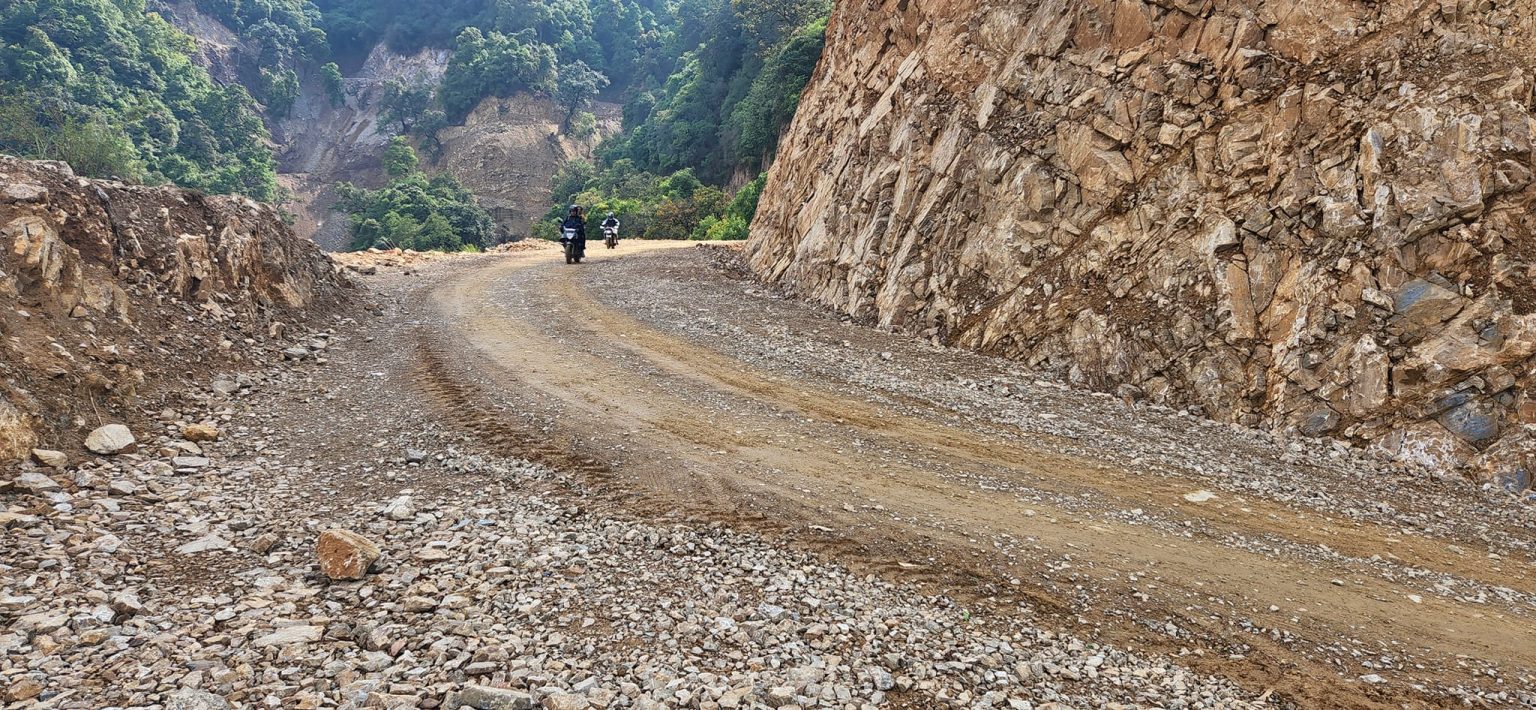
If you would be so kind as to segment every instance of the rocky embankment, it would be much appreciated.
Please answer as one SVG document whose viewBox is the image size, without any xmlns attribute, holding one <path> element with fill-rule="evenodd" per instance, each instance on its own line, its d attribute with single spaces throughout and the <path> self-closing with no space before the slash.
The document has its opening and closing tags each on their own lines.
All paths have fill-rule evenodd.
<svg viewBox="0 0 1536 710">
<path fill-rule="evenodd" d="M 847 313 L 916 334 L 1017 359 L 1087 386 L 1193 410 L 1221 420 L 1373 442 L 1381 454 L 1437 467 L 1459 466 L 1514 489 L 1529 487 L 1536 411 L 1531 379 L 1536 351 L 1536 241 L 1526 212 L 1533 195 L 1531 3 L 1192 4 L 887 0 L 839 5 L 829 28 L 828 47 L 771 175 L 749 246 L 749 263 L 763 278 Z"/>
<path fill-rule="evenodd" d="M 179 189 L 138 187 L 77 177 L 63 164 L 30 162 L 0 156 L 0 462 L 26 457 L 39 448 L 54 462 L 71 457 L 92 430 L 133 414 L 169 388 L 213 372 L 234 372 L 261 362 L 290 345 L 296 326 L 338 308 L 352 298 L 351 284 L 313 244 L 294 235 L 272 208 L 243 198 L 213 197 Z"/>
<path fill-rule="evenodd" d="M 499 455 L 462 428 L 464 411 L 442 411 L 428 398 L 390 386 L 419 375 L 418 329 L 432 314 L 410 305 L 462 259 L 409 260 L 407 255 L 374 255 L 383 316 L 348 319 L 314 335 L 321 357 L 272 358 L 268 367 L 235 379 L 193 382 L 151 420 L 133 430 L 143 444 L 138 452 L 85 458 L 58 469 L 24 462 L 12 481 L 0 476 L 0 529 L 8 553 L 0 559 L 0 705 L 81 710 L 108 707 L 226 710 L 231 707 L 524 709 L 669 708 L 1005 708 L 1262 707 L 1251 692 L 1164 655 L 1131 651 L 856 572 L 756 535 L 698 521 L 636 520 L 631 511 L 605 509 L 603 495 L 580 476 Z"/>
</svg>

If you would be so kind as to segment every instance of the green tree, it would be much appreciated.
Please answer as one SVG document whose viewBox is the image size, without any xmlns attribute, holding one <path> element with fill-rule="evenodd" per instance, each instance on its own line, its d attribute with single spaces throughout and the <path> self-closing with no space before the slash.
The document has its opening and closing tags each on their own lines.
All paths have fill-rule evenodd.
<svg viewBox="0 0 1536 710">
<path fill-rule="evenodd" d="M 403 136 L 396 136 L 391 139 L 384 152 L 383 163 L 386 173 L 393 178 L 403 177 L 417 171 L 419 160 L 415 150 Z"/>
<path fill-rule="evenodd" d="M 564 111 L 564 118 L 562 124 L 565 130 L 569 130 L 572 120 L 578 112 L 583 111 L 591 106 L 592 102 L 609 83 L 608 78 L 591 68 L 584 62 L 578 61 L 561 67 L 559 74 L 559 84 L 555 94 L 556 101 Z"/>
<path fill-rule="evenodd" d="M 444 175 L 428 178 L 417 170 L 411 170 L 397 176 L 388 184 L 376 190 L 364 190 L 347 183 L 338 184 L 335 208 L 349 215 L 352 236 L 351 247 L 357 249 L 393 247 L 428 250 L 459 250 L 466 247 L 480 248 L 491 245 L 495 239 L 495 225 L 489 214 L 477 205 L 472 195 L 450 176 Z M 410 147 L 397 137 L 391 147 Z M 406 150 L 394 151 L 404 157 Z"/>
<path fill-rule="evenodd" d="M 265 98 L 268 110 L 273 116 L 284 117 L 290 112 L 300 93 L 300 88 L 297 75 L 291 68 L 275 72 L 261 69 L 260 74 L 264 89 L 262 93 Z"/>
<path fill-rule="evenodd" d="M 23 106 L 35 124 L 56 135 L 49 145 L 24 147 L 10 137 L 2 148 L 32 157 L 66 157 L 84 174 L 109 174 L 152 182 L 167 180 L 212 192 L 238 192 L 269 201 L 279 196 L 273 157 L 266 144 L 268 137 L 249 94 L 239 86 L 219 86 L 192 60 L 196 43 L 155 13 L 147 12 L 143 0 L 8 0 L 0 3 L 0 102 Z"/>
<path fill-rule="evenodd" d="M 400 133 L 409 133 L 414 125 L 432 105 L 433 95 L 431 86 L 422 84 L 412 85 L 393 79 L 386 83 L 380 102 L 380 120 L 387 124 L 396 124 Z"/>
<path fill-rule="evenodd" d="M 320 74 L 323 87 L 332 105 L 338 107 L 345 103 L 345 88 L 344 79 L 339 67 L 335 62 L 328 62 L 320 67 Z"/>
<path fill-rule="evenodd" d="M 440 101 L 450 121 L 460 121 L 483 99 L 491 96 L 506 97 L 521 91 L 544 91 L 553 87 L 556 63 L 554 49 L 537 41 L 529 30 L 509 36 L 498 32 L 484 33 L 477 28 L 471 27 L 461 32 L 456 40 L 453 55 L 445 72 L 439 94 Z"/>
<path fill-rule="evenodd" d="M 434 211 L 422 225 L 417 237 L 414 248 L 421 250 L 458 251 L 463 245 L 462 241 L 457 232 L 447 218 L 440 213 Z"/>
</svg>

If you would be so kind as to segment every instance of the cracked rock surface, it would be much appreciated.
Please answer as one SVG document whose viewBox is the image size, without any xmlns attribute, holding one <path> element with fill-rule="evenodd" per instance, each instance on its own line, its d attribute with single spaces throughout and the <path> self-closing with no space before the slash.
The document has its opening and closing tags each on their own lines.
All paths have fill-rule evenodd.
<svg viewBox="0 0 1536 710">
<path fill-rule="evenodd" d="M 872 323 L 1013 359 L 1080 385 L 1244 425 L 1351 439 L 1399 459 L 1450 469 L 1518 491 L 1529 488 L 1535 467 L 1536 241 L 1527 215 L 1532 198 L 1533 4 L 1527 1 L 1349 4 L 1313 2 L 1109 3 L 884 0 L 839 5 L 829 26 L 827 50 L 774 163 L 747 250 L 752 271 L 789 291 Z"/>
</svg>

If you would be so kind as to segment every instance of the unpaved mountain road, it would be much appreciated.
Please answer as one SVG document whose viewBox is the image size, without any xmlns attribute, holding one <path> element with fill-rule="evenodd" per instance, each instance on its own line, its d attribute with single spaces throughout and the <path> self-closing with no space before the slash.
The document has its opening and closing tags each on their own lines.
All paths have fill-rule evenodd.
<svg viewBox="0 0 1536 710">
<path fill-rule="evenodd" d="M 1521 706 L 1536 702 L 1536 586 L 1530 505 L 1456 481 L 1383 470 L 1359 452 L 1319 441 L 1290 442 L 1036 381 L 1016 366 L 849 324 L 809 306 L 779 298 L 732 274 L 729 257 L 688 245 L 626 242 L 616 253 L 594 248 L 587 264 L 567 266 L 545 250 L 461 262 L 405 298 L 422 318 L 391 336 L 415 353 L 417 386 L 440 415 L 509 453 L 578 473 L 598 495 L 593 504 L 627 516 L 709 520 L 787 540 L 850 567 L 951 594 L 987 614 L 1026 616 L 1045 626 L 1138 650 L 1181 656 L 1180 662 L 1238 683 L 1255 697 L 1299 707 Z"/>
</svg>

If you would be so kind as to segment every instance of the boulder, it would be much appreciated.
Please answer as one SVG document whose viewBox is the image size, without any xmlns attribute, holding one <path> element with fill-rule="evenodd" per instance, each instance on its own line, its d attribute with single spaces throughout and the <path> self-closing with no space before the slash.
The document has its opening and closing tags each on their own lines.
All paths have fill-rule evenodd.
<svg viewBox="0 0 1536 710">
<path fill-rule="evenodd" d="M 68 457 L 62 452 L 53 450 L 41 449 L 33 449 L 31 453 L 33 460 L 42 465 L 57 469 L 61 469 L 68 466 Z"/>
<path fill-rule="evenodd" d="M 130 453 L 137 450 L 137 442 L 131 430 L 120 424 L 109 424 L 93 430 L 87 437 L 85 443 L 86 448 L 93 453 L 100 455 L 113 455 L 123 453 Z"/>
<path fill-rule="evenodd" d="M 316 553 L 322 572 L 331 580 L 360 580 L 366 575 L 370 567 L 382 554 L 377 545 L 361 535 L 345 529 L 333 529 L 320 534 L 316 547 Z"/>
</svg>

